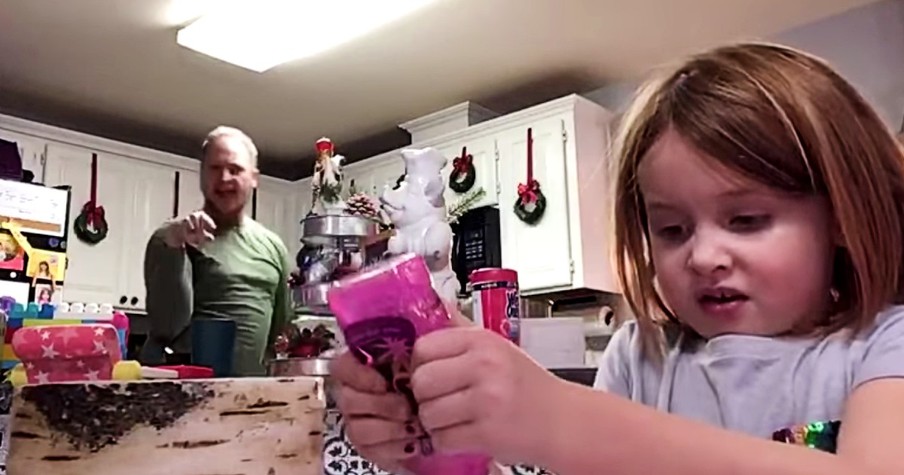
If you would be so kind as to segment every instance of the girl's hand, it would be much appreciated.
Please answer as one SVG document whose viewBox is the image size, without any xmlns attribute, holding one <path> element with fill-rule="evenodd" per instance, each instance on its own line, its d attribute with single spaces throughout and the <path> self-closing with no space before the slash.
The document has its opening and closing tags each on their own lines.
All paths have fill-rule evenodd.
<svg viewBox="0 0 904 475">
<path fill-rule="evenodd" d="M 414 370 L 411 382 L 415 396 L 419 403 L 419 417 L 438 451 L 487 453 L 504 463 L 531 463 L 542 447 L 554 424 L 557 411 L 566 404 L 568 384 L 547 371 L 509 341 L 489 331 L 474 326 L 454 328 L 432 333 L 418 340 L 414 349 Z"/>
<path fill-rule="evenodd" d="M 381 468 L 394 473 L 406 473 L 402 465 L 404 460 L 416 455 L 416 431 L 409 405 L 402 395 L 389 392 L 384 378 L 375 370 L 360 363 L 350 352 L 346 351 L 335 359 L 331 366 L 331 375 L 337 384 L 335 391 L 338 408 L 342 415 L 347 436 L 361 455 Z"/>
</svg>

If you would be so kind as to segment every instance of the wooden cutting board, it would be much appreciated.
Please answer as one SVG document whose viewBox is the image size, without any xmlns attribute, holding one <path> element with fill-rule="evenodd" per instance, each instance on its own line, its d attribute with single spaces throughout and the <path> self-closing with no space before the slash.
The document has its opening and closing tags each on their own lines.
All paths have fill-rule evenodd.
<svg viewBox="0 0 904 475">
<path fill-rule="evenodd" d="M 10 448 L 7 463 L 8 475 L 52 474 L 66 475 L 130 474 L 135 475 L 320 475 L 322 471 L 322 444 L 325 406 L 322 379 L 308 377 L 115 382 L 69 383 L 24 386 L 15 391 L 11 409 Z"/>
</svg>

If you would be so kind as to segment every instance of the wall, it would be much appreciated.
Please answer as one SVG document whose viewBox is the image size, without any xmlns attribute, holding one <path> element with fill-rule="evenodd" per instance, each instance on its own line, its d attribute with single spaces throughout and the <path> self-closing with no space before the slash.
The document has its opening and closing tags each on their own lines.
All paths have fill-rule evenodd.
<svg viewBox="0 0 904 475">
<path fill-rule="evenodd" d="M 845 77 L 855 85 L 877 110 L 885 122 L 896 131 L 901 130 L 904 113 L 904 32 L 904 3 L 896 0 L 887 0 L 844 13 L 834 17 L 793 29 L 767 39 L 803 49 L 820 56 L 832 63 Z M 638 82 L 630 81 L 606 86 L 585 94 L 590 99 L 610 109 L 621 110 L 626 106 Z"/>
</svg>

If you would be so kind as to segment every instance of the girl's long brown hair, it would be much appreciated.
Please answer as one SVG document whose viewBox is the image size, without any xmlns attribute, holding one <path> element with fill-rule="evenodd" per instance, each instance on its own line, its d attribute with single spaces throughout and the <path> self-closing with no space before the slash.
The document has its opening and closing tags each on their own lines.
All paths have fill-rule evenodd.
<svg viewBox="0 0 904 475">
<path fill-rule="evenodd" d="M 637 166 L 666 128 L 672 128 L 707 156 L 750 179 L 782 191 L 827 197 L 839 232 L 839 245 L 833 275 L 834 290 L 838 292 L 837 314 L 822 329 L 830 331 L 846 327 L 858 329 L 871 323 L 878 312 L 898 298 L 901 292 L 904 251 L 904 152 L 892 133 L 858 92 L 823 60 L 790 48 L 764 43 L 745 43 L 723 47 L 692 57 L 678 67 L 656 76 L 642 86 L 622 120 L 615 148 L 615 267 L 626 299 L 637 319 L 647 354 L 661 358 L 665 343 L 660 322 L 676 320 L 655 288 L 656 271 L 650 257 L 649 242 L 643 199 L 637 184 Z"/>
</svg>

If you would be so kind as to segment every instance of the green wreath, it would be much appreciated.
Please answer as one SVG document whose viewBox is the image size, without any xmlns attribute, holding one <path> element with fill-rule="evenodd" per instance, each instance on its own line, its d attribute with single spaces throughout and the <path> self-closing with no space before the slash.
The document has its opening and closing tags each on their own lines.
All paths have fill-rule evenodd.
<svg viewBox="0 0 904 475">
<path fill-rule="evenodd" d="M 472 155 L 468 154 L 466 148 L 463 148 L 461 156 L 457 157 L 453 160 L 453 169 L 449 178 L 449 188 L 458 193 L 464 193 L 468 191 L 474 186 L 476 179 L 476 169 L 473 163 L 473 159 Z"/>
<path fill-rule="evenodd" d="M 74 230 L 78 239 L 89 244 L 94 245 L 100 242 L 106 238 L 109 230 L 108 224 L 105 218 L 105 213 L 102 206 L 95 206 L 92 202 L 88 202 L 83 207 L 80 213 L 76 218 L 74 222 Z"/>
<path fill-rule="evenodd" d="M 519 184 L 518 191 L 518 197 L 514 205 L 514 212 L 520 220 L 530 225 L 536 224 L 541 219 L 545 212 L 547 205 L 547 201 L 540 188 L 539 182 L 532 180 L 528 185 Z"/>
</svg>

